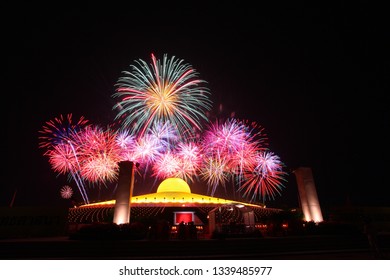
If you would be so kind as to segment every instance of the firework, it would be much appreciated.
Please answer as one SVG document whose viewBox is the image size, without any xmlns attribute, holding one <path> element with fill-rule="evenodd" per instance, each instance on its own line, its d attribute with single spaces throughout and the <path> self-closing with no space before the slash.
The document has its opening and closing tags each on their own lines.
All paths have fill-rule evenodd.
<svg viewBox="0 0 390 280">
<path fill-rule="evenodd" d="M 103 184 L 115 182 L 118 177 L 119 162 L 127 160 L 137 163 L 137 173 L 145 179 L 149 176 L 156 180 L 171 177 L 177 177 L 191 182 L 195 177 L 205 182 L 209 195 L 214 196 L 218 187 L 226 188 L 227 183 L 231 181 L 234 193 L 239 192 L 252 201 L 258 199 L 272 199 L 283 190 L 286 173 L 283 170 L 283 164 L 278 157 L 268 150 L 268 139 L 262 127 L 253 121 L 235 119 L 234 112 L 225 120 L 219 119 L 211 123 L 203 130 L 203 122 L 207 122 L 210 115 L 211 103 L 209 99 L 210 92 L 196 70 L 182 60 L 164 55 L 161 62 L 151 53 L 151 63 L 138 59 L 130 66 L 130 70 L 123 72 L 116 85 L 116 92 L 111 96 L 118 99 L 113 109 L 118 110 L 115 120 L 119 120 L 120 130 L 116 131 L 110 126 L 106 129 L 91 124 L 83 117 L 76 122 L 72 121 L 72 114 L 58 117 L 46 123 L 39 132 L 39 147 L 46 149 L 44 155 L 48 157 L 52 169 L 59 174 L 67 174 L 77 185 L 85 203 L 89 203 L 85 182 L 92 184 Z M 221 105 L 219 109 L 220 113 L 224 110 Z"/>
<path fill-rule="evenodd" d="M 120 149 L 119 152 L 120 161 L 135 161 L 134 148 L 136 142 L 136 138 L 128 131 L 130 130 L 121 130 L 123 131 L 118 131 L 116 135 L 116 143 Z"/>
<path fill-rule="evenodd" d="M 77 143 L 79 143 L 79 147 L 77 151 L 80 165 L 80 173 L 82 177 L 92 183 L 103 183 L 107 181 L 111 182 L 117 179 L 118 171 L 118 163 L 121 159 L 122 150 L 120 145 L 118 145 L 117 138 L 117 133 L 109 129 L 105 130 L 97 126 L 91 126 L 86 128 L 77 135 Z"/>
<path fill-rule="evenodd" d="M 142 168 L 137 169 L 138 173 L 158 179 L 163 179 L 169 177 L 177 177 L 191 182 L 196 175 L 207 184 L 209 194 L 213 197 L 218 187 L 226 188 L 228 182 L 232 183 L 233 191 L 241 193 L 252 201 L 258 199 L 272 199 L 282 191 L 285 173 L 282 169 L 283 165 L 279 158 L 266 148 L 266 138 L 263 130 L 254 124 L 230 118 L 224 122 L 215 122 L 209 125 L 208 130 L 204 131 L 201 137 L 188 139 L 184 141 L 178 136 L 177 132 L 169 122 L 162 123 L 158 121 L 141 136 L 132 134 L 129 130 L 114 131 L 110 129 L 103 129 L 97 126 L 91 125 L 77 131 L 70 133 L 56 145 L 52 145 L 45 154 L 49 159 L 52 169 L 59 174 L 69 173 L 76 183 L 85 202 L 88 203 L 88 197 L 84 184 L 85 180 L 91 183 L 101 183 L 114 182 L 118 175 L 118 161 L 129 160 L 142 164 Z"/>
<path fill-rule="evenodd" d="M 39 136 L 39 147 L 47 150 L 43 154 L 49 158 L 52 169 L 60 174 L 64 174 L 69 173 L 71 179 L 72 177 L 77 185 L 85 203 L 89 203 L 87 192 L 86 192 L 83 179 L 79 176 L 80 166 L 75 148 L 79 146 L 77 142 L 77 133 L 83 128 L 88 127 L 88 121 L 82 116 L 77 123 L 73 123 L 72 118 L 72 114 L 69 114 L 65 117 L 61 115 L 53 120 L 47 122 L 39 132 L 42 136 Z"/>
<path fill-rule="evenodd" d="M 216 190 L 219 185 L 225 187 L 226 182 L 229 181 L 230 175 L 228 171 L 226 158 L 217 155 L 213 157 L 208 157 L 205 159 L 204 166 L 201 168 L 200 173 L 202 179 L 205 180 L 208 186 L 208 192 L 212 196 L 214 196 Z"/>
<path fill-rule="evenodd" d="M 50 163 L 53 170 L 60 174 L 65 174 L 71 172 L 75 172 L 77 169 L 77 160 L 73 150 L 70 144 L 68 143 L 62 143 L 55 146 L 45 154 L 49 157 L 49 163 Z"/>
<path fill-rule="evenodd" d="M 253 169 L 249 169 L 245 171 L 244 178 L 245 182 L 238 188 L 238 191 L 244 191 L 243 196 L 246 197 L 250 197 L 250 201 L 256 200 L 258 198 L 263 200 L 263 203 L 267 199 L 275 199 L 275 195 L 280 195 L 281 191 L 284 187 L 283 183 L 285 179 L 286 172 L 283 171 L 283 164 L 278 156 L 271 152 L 259 152 L 257 155 L 257 165 Z"/>
<path fill-rule="evenodd" d="M 193 181 L 193 176 L 195 176 L 200 167 L 201 163 L 201 156 L 199 147 L 195 143 L 190 142 L 186 143 L 179 143 L 176 149 L 170 150 L 167 151 L 158 155 L 153 163 L 153 172 L 152 176 L 162 179 L 170 177 L 177 177 L 182 179 L 186 181 Z"/>
<path fill-rule="evenodd" d="M 113 97 L 120 99 L 113 109 L 119 109 L 116 119 L 122 119 L 122 128 L 128 128 L 140 136 L 144 135 L 148 128 L 152 127 L 154 123 L 160 122 L 164 123 L 169 122 L 179 131 L 178 135 L 182 136 L 192 134 L 194 129 L 201 130 L 201 120 L 207 121 L 206 113 L 211 107 L 208 88 L 203 85 L 207 82 L 198 78 L 198 72 L 190 65 L 181 60 L 174 57 L 170 58 L 165 54 L 162 61 L 158 60 L 152 53 L 151 58 L 152 62 L 150 64 L 140 59 L 130 66 L 130 71 L 124 71 L 122 77 L 118 79 L 117 89 Z"/>
<path fill-rule="evenodd" d="M 72 117 L 73 118 L 72 114 L 67 114 L 66 117 L 62 115 L 51 120 L 46 123 L 39 132 L 40 133 L 39 140 L 39 147 L 41 148 L 50 149 L 58 144 L 66 142 L 72 138 L 72 134 L 76 132 L 85 126 L 89 125 L 89 121 L 82 117 L 74 124 Z"/>
<path fill-rule="evenodd" d="M 202 173 L 203 178 L 207 178 L 207 182 L 213 193 L 218 185 L 224 186 L 227 178 L 231 178 L 238 177 L 237 182 L 240 182 L 243 175 L 243 170 L 254 164 L 256 152 L 261 149 L 260 142 L 254 140 L 254 137 L 246 124 L 231 117 L 224 122 L 217 121 L 210 124 L 204 134 L 203 141 L 203 152 L 207 161 L 204 166 Z"/>
<path fill-rule="evenodd" d="M 157 156 L 161 154 L 161 150 L 164 148 L 160 145 L 160 143 L 156 138 L 149 134 L 147 134 L 142 137 L 138 138 L 134 146 L 133 155 L 134 161 L 141 163 L 145 166 L 149 165 L 149 164 L 154 162 Z"/>
<path fill-rule="evenodd" d="M 63 186 L 60 190 L 60 194 L 62 198 L 67 199 L 71 198 L 73 194 L 73 191 L 71 187 L 67 185 Z"/>
<path fill-rule="evenodd" d="M 199 147 L 195 142 L 188 142 L 186 143 L 180 143 L 176 152 L 179 157 L 181 161 L 181 167 L 179 173 L 179 177 L 187 181 L 193 181 L 193 177 L 198 173 L 200 169 L 202 164 L 203 156 Z"/>
<path fill-rule="evenodd" d="M 179 136 L 177 135 L 177 131 L 173 125 L 168 121 L 168 122 L 163 123 L 160 121 L 154 122 L 152 127 L 148 129 L 147 133 L 153 138 L 154 138 L 157 144 L 164 150 L 170 150 L 172 146 L 173 145 L 179 140 Z"/>
<path fill-rule="evenodd" d="M 164 179 L 170 177 L 177 177 L 178 174 L 180 169 L 181 165 L 180 159 L 174 154 L 168 151 L 167 153 L 162 154 L 158 156 L 153 166 L 154 173 L 153 176 Z"/>
<path fill-rule="evenodd" d="M 208 130 L 206 130 L 204 136 L 204 141 L 208 144 L 204 146 L 208 147 L 206 151 L 208 153 L 216 153 L 228 155 L 234 153 L 241 144 L 242 142 L 246 140 L 246 132 L 244 128 L 236 119 L 230 119 L 225 122 L 221 123 L 217 121 L 209 125 Z"/>
</svg>

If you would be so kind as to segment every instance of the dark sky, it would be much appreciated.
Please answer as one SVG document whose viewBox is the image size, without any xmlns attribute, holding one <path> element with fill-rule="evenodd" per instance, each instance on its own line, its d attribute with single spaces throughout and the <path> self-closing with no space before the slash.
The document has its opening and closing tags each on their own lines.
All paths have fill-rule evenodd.
<svg viewBox="0 0 390 280">
<path fill-rule="evenodd" d="M 93 3 L 69 7 L 18 3 L 3 10 L 7 14 L 3 39 L 6 78 L 3 90 L 3 107 L 6 112 L 6 167 L 1 192 L 1 206 L 8 206 L 16 189 L 15 207 L 35 203 L 42 205 L 63 203 L 58 190 L 66 181 L 63 176 L 57 178 L 38 146 L 38 132 L 46 122 L 62 114 L 73 113 L 74 117 L 84 116 L 93 123 L 106 125 L 114 120 L 113 101 L 114 85 L 121 74 L 134 60 L 141 59 L 148 61 L 152 52 L 159 58 L 166 53 L 182 59 L 193 66 L 208 83 L 215 108 L 222 103 L 226 113 L 235 111 L 236 117 L 252 120 L 263 126 L 268 135 L 271 150 L 286 164 L 286 171 L 302 166 L 312 167 L 320 203 L 326 207 L 344 205 L 348 202 L 357 205 L 390 206 L 385 193 L 388 189 L 389 101 L 385 96 L 389 94 L 389 28 L 384 8 L 361 1 L 323 5 L 294 1 L 294 4 L 260 4 L 256 7 L 233 4 L 217 7 L 195 1 L 191 7 L 166 4 L 162 7 L 149 5 L 133 7 L 122 6 L 118 3 Z M 294 207 L 298 205 L 295 178 L 291 174 L 282 195 L 269 205 Z"/>
</svg>

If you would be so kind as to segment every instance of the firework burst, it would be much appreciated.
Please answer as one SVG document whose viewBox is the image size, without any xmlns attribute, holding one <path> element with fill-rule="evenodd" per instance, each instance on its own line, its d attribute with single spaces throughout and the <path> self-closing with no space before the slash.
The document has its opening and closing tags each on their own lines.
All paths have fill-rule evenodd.
<svg viewBox="0 0 390 280">
<path fill-rule="evenodd" d="M 181 160 L 181 164 L 180 178 L 191 181 L 193 181 L 193 177 L 197 174 L 200 169 L 203 160 L 203 156 L 199 147 L 195 142 L 189 142 L 185 143 L 180 143 L 178 146 L 177 154 Z"/>
<path fill-rule="evenodd" d="M 63 186 L 60 190 L 60 194 L 62 198 L 67 199 L 71 198 L 73 194 L 73 191 L 71 187 L 67 185 Z"/>
<path fill-rule="evenodd" d="M 134 132 L 142 136 L 155 123 L 160 122 L 165 123 L 169 121 L 178 131 L 178 135 L 184 136 L 193 133 L 194 129 L 201 130 L 201 120 L 207 121 L 206 113 L 211 107 L 208 88 L 203 85 L 207 82 L 198 78 L 198 72 L 190 65 L 181 60 L 174 57 L 170 58 L 165 54 L 161 63 L 152 53 L 150 64 L 140 59 L 130 66 L 130 71 L 124 71 L 123 76 L 118 80 L 116 93 L 112 97 L 120 99 L 113 109 L 119 109 L 116 119 L 122 119 L 122 127 L 129 128 Z"/>
<path fill-rule="evenodd" d="M 73 123 L 72 118 L 72 114 L 69 114 L 65 117 L 61 115 L 53 120 L 47 122 L 39 132 L 42 136 L 39 136 L 39 147 L 47 150 L 43 154 L 49 158 L 52 169 L 60 174 L 64 174 L 68 173 L 74 180 L 77 185 L 85 203 L 89 203 L 88 195 L 85 189 L 83 178 L 81 178 L 79 173 L 80 167 L 76 150 L 80 146 L 77 142 L 77 135 L 80 130 L 89 126 L 88 121 L 82 116 L 77 123 Z"/>
<path fill-rule="evenodd" d="M 81 176 L 90 182 L 95 183 L 103 183 L 107 181 L 111 182 L 117 179 L 118 171 L 118 163 L 121 159 L 122 147 L 118 145 L 116 132 L 109 129 L 105 130 L 96 126 L 91 126 L 78 133 L 78 137 L 77 141 L 80 146 L 78 150 L 78 154 L 80 165 L 80 172 Z"/>
<path fill-rule="evenodd" d="M 39 140 L 39 148 L 51 149 L 52 147 L 62 143 L 67 142 L 72 139 L 72 134 L 73 134 L 89 124 L 89 121 L 82 117 L 75 123 L 73 122 L 73 118 L 72 114 L 68 114 L 65 116 L 61 115 L 47 122 L 46 123 L 39 132 L 40 133 Z"/>
<path fill-rule="evenodd" d="M 55 146 L 45 154 L 49 157 L 49 162 L 51 165 L 52 169 L 60 174 L 65 174 L 71 172 L 76 172 L 78 168 L 77 159 L 76 155 L 70 143 L 66 142 L 67 143 L 62 143 Z"/>
<path fill-rule="evenodd" d="M 254 137 L 251 133 L 251 129 L 243 122 L 233 118 L 230 118 L 223 122 L 217 121 L 210 124 L 204 134 L 203 141 L 203 152 L 206 158 L 206 162 L 203 167 L 202 176 L 207 179 L 212 194 L 214 193 L 218 185 L 224 186 L 227 179 L 237 177 L 237 182 L 241 182 L 243 174 L 243 170 L 250 166 L 254 166 L 255 157 L 256 153 L 261 149 L 260 141 L 254 141 Z"/>
<path fill-rule="evenodd" d="M 226 183 L 230 178 L 230 174 L 226 171 L 228 170 L 226 158 L 219 156 L 213 157 L 207 157 L 204 162 L 203 166 L 200 171 L 200 174 L 203 180 L 205 180 L 208 186 L 208 192 L 213 197 L 218 186 L 225 187 Z"/>
<path fill-rule="evenodd" d="M 163 150 L 170 150 L 172 146 L 173 145 L 179 140 L 179 136 L 177 135 L 177 131 L 175 128 L 169 121 L 164 123 L 158 121 L 150 128 L 149 128 L 147 133 L 154 139 Z"/>
<path fill-rule="evenodd" d="M 154 172 L 153 176 L 155 176 L 158 178 L 162 178 L 164 179 L 170 177 L 176 177 L 179 172 L 181 165 L 180 159 L 174 154 L 168 151 L 169 152 L 159 155 L 154 163 L 153 168 Z"/>
<path fill-rule="evenodd" d="M 245 171 L 244 178 L 245 182 L 238 188 L 238 191 L 243 191 L 243 197 L 249 197 L 251 202 L 258 198 L 263 200 L 263 203 L 267 199 L 275 199 L 276 194 L 281 195 L 281 191 L 284 187 L 283 183 L 285 180 L 286 172 L 283 171 L 283 164 L 278 156 L 271 152 L 268 151 L 264 152 L 259 152 L 257 155 L 257 165 L 252 169 L 248 169 Z"/>
<path fill-rule="evenodd" d="M 156 180 L 171 177 L 178 177 L 191 182 L 196 178 L 204 181 L 210 195 L 214 196 L 218 188 L 222 187 L 226 190 L 226 184 L 231 182 L 234 194 L 238 192 L 252 201 L 259 199 L 274 199 L 277 194 L 281 194 L 286 174 L 283 170 L 283 164 L 278 157 L 268 150 L 268 139 L 262 127 L 254 122 L 236 119 L 234 112 L 223 121 L 219 119 L 213 123 L 209 122 L 205 130 L 202 129 L 203 122 L 207 122 L 210 115 L 211 103 L 209 99 L 210 92 L 196 70 L 182 60 L 164 55 L 161 62 L 152 54 L 150 63 L 137 59 L 116 83 L 116 92 L 111 96 L 118 99 L 113 109 L 118 109 L 116 119 L 122 127 L 118 130 L 91 125 L 84 117 L 73 123 L 72 114 L 58 117 L 46 123 L 39 132 L 39 147 L 44 149 L 53 170 L 60 174 L 67 174 L 77 185 L 85 203 L 90 203 L 83 183 L 98 184 L 114 183 L 118 177 L 120 161 L 129 160 L 137 163 L 137 173 L 146 179 L 150 176 Z M 219 109 L 220 113 L 224 110 L 221 105 Z"/>
</svg>

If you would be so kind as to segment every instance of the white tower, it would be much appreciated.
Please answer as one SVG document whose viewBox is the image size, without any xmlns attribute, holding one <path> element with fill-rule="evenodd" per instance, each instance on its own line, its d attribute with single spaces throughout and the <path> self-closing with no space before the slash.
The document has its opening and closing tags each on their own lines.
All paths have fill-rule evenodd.
<svg viewBox="0 0 390 280">
<path fill-rule="evenodd" d="M 134 163 L 130 161 L 123 161 L 119 163 L 119 171 L 118 186 L 116 192 L 116 201 L 114 211 L 113 223 L 119 224 L 130 223 L 130 203 L 133 192 L 134 182 Z"/>
<path fill-rule="evenodd" d="M 307 167 L 299 167 L 293 171 L 296 177 L 301 206 L 305 221 L 313 221 L 317 223 L 323 221 L 322 213 L 317 194 L 312 172 L 311 168 Z"/>
</svg>

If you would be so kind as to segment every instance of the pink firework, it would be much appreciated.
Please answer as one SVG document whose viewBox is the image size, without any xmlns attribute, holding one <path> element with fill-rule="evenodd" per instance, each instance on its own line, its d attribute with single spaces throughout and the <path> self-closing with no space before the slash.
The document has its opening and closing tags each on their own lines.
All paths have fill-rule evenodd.
<svg viewBox="0 0 390 280">
<path fill-rule="evenodd" d="M 238 188 L 238 191 L 244 191 L 243 196 L 246 197 L 250 197 L 250 201 L 254 201 L 257 197 L 263 200 L 270 198 L 274 199 L 277 194 L 281 195 L 281 191 L 284 187 L 283 182 L 285 181 L 285 177 L 286 173 L 282 170 L 283 164 L 278 157 L 271 152 L 260 152 L 257 156 L 257 165 L 254 169 L 250 169 L 246 170 L 244 174 L 244 178 L 245 182 Z"/>
<path fill-rule="evenodd" d="M 214 123 L 210 124 L 209 128 L 205 131 L 204 136 L 205 146 L 206 148 L 205 153 L 218 153 L 227 156 L 234 153 L 241 145 L 243 141 L 247 141 L 247 135 L 244 126 L 234 119 L 230 119 L 225 122 L 221 124 L 217 121 Z"/>
<path fill-rule="evenodd" d="M 239 122 L 244 126 L 246 131 L 247 131 L 247 135 L 250 135 L 250 141 L 256 144 L 259 149 L 262 150 L 266 150 L 269 144 L 268 141 L 268 137 L 263 127 L 257 123 L 253 121 L 245 120 L 240 120 Z"/>
<path fill-rule="evenodd" d="M 192 181 L 200 167 L 201 161 L 201 156 L 199 147 L 194 143 L 179 143 L 177 149 L 173 151 L 167 151 L 158 155 L 153 163 L 153 172 L 152 176 L 158 177 L 163 179 L 169 177 L 177 177 L 185 180 L 186 181 Z"/>
<path fill-rule="evenodd" d="M 230 172 L 234 174 L 235 176 L 242 177 L 244 170 L 251 169 L 257 165 L 257 154 L 260 149 L 256 143 L 247 141 L 242 141 L 241 145 L 237 145 L 235 153 L 230 155 L 228 165 Z"/>
<path fill-rule="evenodd" d="M 99 183 L 99 182 L 103 183 L 107 181 L 112 182 L 116 180 L 118 176 L 118 162 L 114 158 L 109 155 L 97 153 L 97 154 L 89 157 L 84 160 L 82 166 L 81 172 L 81 176 L 85 179 L 93 183 Z"/>
<path fill-rule="evenodd" d="M 89 202 L 87 194 L 84 187 L 83 179 L 79 176 L 80 168 L 80 164 L 78 160 L 76 151 L 71 141 L 69 141 L 66 143 L 58 144 L 51 149 L 47 151 L 45 155 L 49 157 L 49 162 L 51 165 L 52 169 L 60 174 L 64 174 L 69 173 L 74 180 L 78 187 L 85 203 Z"/>
<path fill-rule="evenodd" d="M 129 130 L 125 130 L 117 133 L 116 138 L 116 142 L 117 144 L 120 148 L 120 160 L 123 161 L 136 161 L 136 159 L 134 153 L 134 149 L 136 142 L 136 140 L 134 136 L 130 134 Z"/>
<path fill-rule="evenodd" d="M 200 170 L 203 158 L 202 153 L 201 155 L 201 150 L 197 144 L 193 142 L 186 143 L 179 143 L 178 148 L 176 152 L 181 161 L 181 166 L 179 174 L 179 177 L 188 181 L 193 181 L 193 177 L 196 176 L 197 172 Z"/>
<path fill-rule="evenodd" d="M 45 155 L 49 157 L 49 162 L 51 165 L 52 169 L 60 174 L 65 174 L 69 172 L 76 172 L 78 169 L 77 158 L 73 148 L 72 148 L 71 144 L 67 143 L 62 143 L 54 146 L 51 150 L 47 151 Z"/>
<path fill-rule="evenodd" d="M 116 134 L 116 141 L 119 146 L 123 149 L 127 149 L 132 147 L 134 145 L 135 141 L 135 137 L 133 135 L 132 136 L 128 130 L 123 130 L 125 131 L 121 131 Z"/>
<path fill-rule="evenodd" d="M 136 162 L 143 163 L 141 164 L 147 165 L 155 161 L 157 156 L 161 154 L 162 147 L 159 142 L 156 138 L 149 134 L 147 134 L 142 137 L 137 139 L 133 150 L 133 156 Z"/>
<path fill-rule="evenodd" d="M 66 117 L 62 115 L 54 119 L 47 122 L 46 123 L 39 132 L 40 133 L 39 140 L 39 147 L 42 148 L 51 149 L 52 147 L 72 139 L 72 134 L 83 128 L 88 125 L 88 121 L 82 116 L 75 124 L 72 119 L 73 118 L 72 114 L 67 114 Z"/>
<path fill-rule="evenodd" d="M 158 178 L 162 178 L 162 179 L 170 177 L 176 177 L 178 174 L 181 167 L 181 162 L 179 158 L 174 154 L 168 151 L 166 153 L 159 155 L 153 165 L 153 172 L 154 170 L 153 176 L 155 176 Z"/>
<path fill-rule="evenodd" d="M 117 178 L 118 168 L 117 163 L 122 159 L 120 158 L 121 152 L 121 148 L 118 144 L 116 138 L 116 133 L 108 129 L 105 130 L 96 126 L 92 127 L 88 127 L 79 133 L 77 135 L 77 143 L 79 143 L 78 156 L 81 169 L 80 173 L 83 178 L 93 183 L 109 181 L 113 181 Z"/>
<path fill-rule="evenodd" d="M 71 187 L 67 185 L 63 186 L 60 190 L 60 194 L 62 198 L 67 199 L 71 198 L 73 194 L 73 191 Z"/>
<path fill-rule="evenodd" d="M 224 186 L 226 181 L 235 176 L 242 176 L 244 168 L 252 164 L 253 166 L 254 156 L 259 148 L 255 141 L 253 143 L 253 137 L 249 132 L 248 127 L 238 120 L 232 118 L 222 123 L 216 122 L 211 124 L 208 129 L 204 134 L 203 141 L 203 153 L 206 160 L 202 169 L 202 177 L 206 179 L 207 183 L 212 189 L 212 194 L 214 193 L 218 185 Z"/>
</svg>

